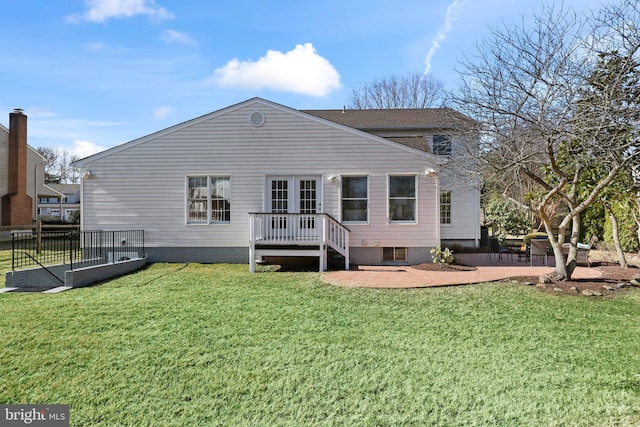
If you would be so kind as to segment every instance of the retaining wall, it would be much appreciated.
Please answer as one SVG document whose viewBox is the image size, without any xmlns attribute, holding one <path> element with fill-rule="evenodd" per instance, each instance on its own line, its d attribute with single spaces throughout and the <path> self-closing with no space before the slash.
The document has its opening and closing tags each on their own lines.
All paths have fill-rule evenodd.
<svg viewBox="0 0 640 427">
<path fill-rule="evenodd" d="M 25 270 L 19 270 L 7 272 L 5 286 L 10 287 L 38 289 L 48 289 L 60 286 L 79 287 L 87 286 L 97 282 L 132 272 L 141 268 L 149 261 L 146 257 L 113 263 L 91 266 L 69 270 L 70 265 L 66 264 L 46 267 L 49 271 L 42 268 L 37 268 Z"/>
</svg>

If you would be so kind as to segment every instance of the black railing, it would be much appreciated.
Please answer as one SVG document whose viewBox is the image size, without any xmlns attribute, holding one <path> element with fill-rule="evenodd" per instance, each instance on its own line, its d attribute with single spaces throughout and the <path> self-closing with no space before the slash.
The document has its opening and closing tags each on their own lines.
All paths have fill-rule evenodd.
<svg viewBox="0 0 640 427">
<path fill-rule="evenodd" d="M 43 232 L 21 231 L 11 233 L 12 239 L 12 270 L 28 268 L 39 266 L 68 265 L 70 269 L 116 262 L 144 257 L 144 230 L 103 231 L 98 230 L 50 231 Z"/>
</svg>

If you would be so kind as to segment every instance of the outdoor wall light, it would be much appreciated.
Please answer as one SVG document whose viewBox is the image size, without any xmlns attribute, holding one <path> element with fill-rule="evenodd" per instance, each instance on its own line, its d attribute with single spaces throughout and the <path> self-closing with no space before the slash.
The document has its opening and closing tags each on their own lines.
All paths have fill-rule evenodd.
<svg viewBox="0 0 640 427">
<path fill-rule="evenodd" d="M 83 178 L 88 179 L 90 179 L 94 177 L 94 176 L 91 170 L 86 170 L 83 174 Z"/>
<path fill-rule="evenodd" d="M 328 182 L 332 184 L 337 182 L 337 177 L 335 176 L 329 176 L 328 178 Z"/>
<path fill-rule="evenodd" d="M 428 177 L 432 177 L 437 175 L 438 173 L 435 169 L 431 168 L 427 168 L 426 170 L 425 168 L 425 173 Z"/>
</svg>

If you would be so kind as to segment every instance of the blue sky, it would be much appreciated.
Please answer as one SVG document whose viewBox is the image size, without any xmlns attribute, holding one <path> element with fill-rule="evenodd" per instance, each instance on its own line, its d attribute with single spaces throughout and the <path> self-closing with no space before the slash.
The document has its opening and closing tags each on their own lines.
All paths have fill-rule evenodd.
<svg viewBox="0 0 640 427">
<path fill-rule="evenodd" d="M 29 118 L 28 138 L 31 146 L 57 147 L 82 157 L 227 106 L 257 96 L 300 109 L 342 108 L 348 101 L 353 87 L 389 75 L 424 71 L 443 81 L 448 89 L 456 89 L 457 76 L 454 70 L 463 54 L 473 55 L 475 43 L 487 34 L 489 26 L 516 23 L 550 1 L 546 0 L 385 0 L 259 1 L 159 0 L 2 0 L 2 16 L 0 76 L 0 123 L 8 127 L 8 115 L 16 106 L 24 109 Z M 564 4 L 572 8 L 595 7 L 607 1 L 585 0 L 565 0 Z"/>
</svg>

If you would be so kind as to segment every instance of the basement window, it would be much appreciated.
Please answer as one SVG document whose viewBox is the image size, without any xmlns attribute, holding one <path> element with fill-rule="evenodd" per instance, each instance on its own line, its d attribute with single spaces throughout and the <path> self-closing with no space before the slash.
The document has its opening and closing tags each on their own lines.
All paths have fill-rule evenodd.
<svg viewBox="0 0 640 427">
<path fill-rule="evenodd" d="M 383 247 L 383 261 L 407 261 L 407 247 Z"/>
</svg>

